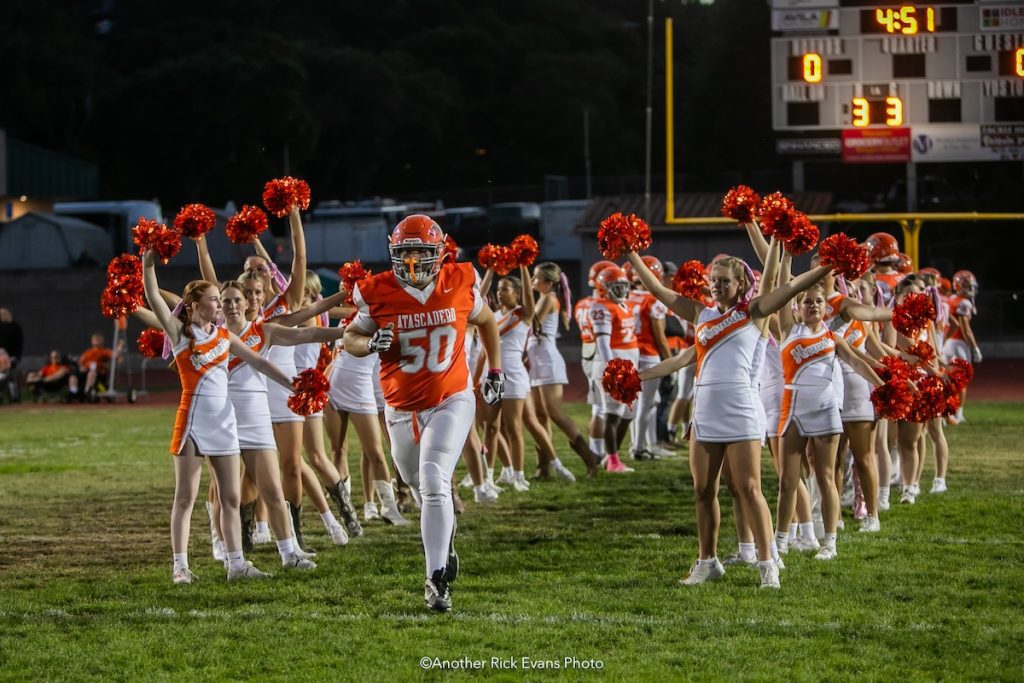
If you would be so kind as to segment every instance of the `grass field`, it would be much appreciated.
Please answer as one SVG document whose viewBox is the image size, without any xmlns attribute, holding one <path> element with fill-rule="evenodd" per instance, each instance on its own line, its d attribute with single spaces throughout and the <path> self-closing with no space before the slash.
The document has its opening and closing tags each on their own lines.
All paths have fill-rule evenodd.
<svg viewBox="0 0 1024 683">
<path fill-rule="evenodd" d="M 422 678 L 421 658 L 483 662 L 480 672 L 427 672 L 427 677 L 503 676 L 510 679 L 607 678 L 638 680 L 719 679 L 1024 679 L 1024 404 L 970 404 L 967 424 L 948 430 L 951 449 L 950 492 L 883 513 L 880 535 L 840 534 L 838 559 L 828 564 L 789 554 L 780 592 L 758 592 L 756 570 L 732 570 L 719 583 L 686 589 L 676 584 L 696 556 L 693 498 L 685 458 L 640 464 L 637 474 L 569 485 L 541 482 L 525 495 L 509 492 L 490 510 L 469 503 L 459 525 L 463 573 L 455 586 L 453 613 L 429 614 L 422 605 L 422 557 L 417 528 L 368 527 L 366 536 L 341 549 L 329 548 L 319 521 L 306 511 L 310 540 L 320 549 L 318 570 L 312 575 L 278 574 L 272 581 L 229 585 L 210 555 L 205 511 L 196 506 L 190 557 L 199 582 L 189 586 L 171 585 L 168 528 L 173 479 L 167 448 L 172 408 L 124 407 L 0 409 L 0 677 L 4 680 L 73 679 L 165 680 L 199 679 L 404 680 Z M 722 557 L 735 549 L 728 496 L 722 496 Z M 279 564 L 274 546 L 259 546 L 252 560 L 269 571 Z M 557 661 L 559 670 L 524 669 L 523 659 Z M 776 479 L 766 468 L 765 487 L 771 501 Z M 516 669 L 501 669 L 491 658 L 514 662 Z M 930 486 L 930 462 L 922 489 Z"/>
</svg>

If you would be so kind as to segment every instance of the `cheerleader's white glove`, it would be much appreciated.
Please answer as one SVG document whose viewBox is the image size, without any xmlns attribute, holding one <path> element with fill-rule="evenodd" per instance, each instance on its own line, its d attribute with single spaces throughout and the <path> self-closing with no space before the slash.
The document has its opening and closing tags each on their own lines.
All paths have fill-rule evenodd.
<svg viewBox="0 0 1024 683">
<path fill-rule="evenodd" d="M 971 351 L 972 359 L 973 363 L 982 363 L 983 357 L 980 348 L 976 346 L 974 346 Z"/>
<path fill-rule="evenodd" d="M 389 323 L 386 327 L 377 330 L 368 341 L 367 347 L 370 353 L 380 353 L 388 351 L 393 343 L 394 335 L 394 323 Z"/>
<path fill-rule="evenodd" d="M 486 379 L 482 382 L 481 389 L 481 394 L 484 401 L 487 405 L 494 405 L 501 401 L 504 392 L 505 374 L 499 369 L 490 369 L 487 374 Z"/>
</svg>

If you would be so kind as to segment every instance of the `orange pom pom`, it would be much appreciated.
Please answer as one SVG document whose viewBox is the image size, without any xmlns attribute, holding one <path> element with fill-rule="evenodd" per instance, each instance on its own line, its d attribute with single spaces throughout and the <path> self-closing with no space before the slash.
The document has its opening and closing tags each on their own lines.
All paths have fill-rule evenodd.
<svg viewBox="0 0 1024 683">
<path fill-rule="evenodd" d="M 342 286 L 346 289 L 347 293 L 345 300 L 346 305 L 354 305 L 353 296 L 355 285 L 360 281 L 370 276 L 371 272 L 364 267 L 360 260 L 344 263 L 339 269 L 338 273 L 342 280 Z"/>
<path fill-rule="evenodd" d="M 624 359 L 612 359 L 606 366 L 602 379 L 602 385 L 612 398 L 619 402 L 632 406 L 642 388 L 641 381 L 635 365 L 631 361 Z"/>
<path fill-rule="evenodd" d="M 153 250 L 158 258 L 165 264 L 179 252 L 181 247 L 180 233 L 154 220 L 140 218 L 139 222 L 132 228 L 133 242 L 139 247 L 140 251 Z"/>
<path fill-rule="evenodd" d="M 626 215 L 616 212 L 602 221 L 598 233 L 598 247 L 604 257 L 610 260 L 616 260 L 628 251 L 642 251 L 651 245 L 652 241 L 650 228 L 645 221 L 633 214 Z"/>
<path fill-rule="evenodd" d="M 521 266 L 531 266 L 539 255 L 539 246 L 536 240 L 531 236 L 523 234 L 518 236 L 512 241 L 511 248 L 516 260 L 516 265 Z"/>
<path fill-rule="evenodd" d="M 280 178 L 268 181 L 265 185 L 262 197 L 264 205 L 269 212 L 277 217 L 283 217 L 289 214 L 294 206 L 302 210 L 308 210 L 310 203 L 310 188 L 307 182 L 288 176 Z"/>
<path fill-rule="evenodd" d="M 162 355 L 164 343 L 166 337 L 163 331 L 152 328 L 147 328 L 141 332 L 137 340 L 137 346 L 141 354 L 147 358 L 155 358 Z"/>
<path fill-rule="evenodd" d="M 672 281 L 673 290 L 685 297 L 702 303 L 706 297 L 705 291 L 709 286 L 706 267 L 698 260 L 691 260 L 682 264 L 678 269 Z"/>
<path fill-rule="evenodd" d="M 216 215 L 213 210 L 202 204 L 194 203 L 183 207 L 176 216 L 173 223 L 174 229 L 183 235 L 192 239 L 197 239 L 213 229 L 216 223 Z"/>
<path fill-rule="evenodd" d="M 228 219 L 226 226 L 226 233 L 229 240 L 236 244 L 249 244 L 268 228 L 268 219 L 266 213 L 258 207 L 250 205 L 244 205 L 239 212 Z"/>
<path fill-rule="evenodd" d="M 927 328 L 929 322 L 934 322 L 936 315 L 935 306 L 930 296 L 923 293 L 911 293 L 906 296 L 901 303 L 894 306 L 892 314 L 892 325 L 901 334 L 910 338 L 914 338 Z"/>
<path fill-rule="evenodd" d="M 308 368 L 295 377 L 292 382 L 294 393 L 289 397 L 287 402 L 289 409 L 296 414 L 306 416 L 314 414 L 323 410 L 328 398 L 329 383 L 324 374 L 315 368 Z"/>
<path fill-rule="evenodd" d="M 857 279 L 866 272 L 872 264 L 867 250 L 843 233 L 836 233 L 823 240 L 819 248 L 819 255 L 821 264 L 829 267 L 849 280 Z"/>
<path fill-rule="evenodd" d="M 724 196 L 721 211 L 723 216 L 734 219 L 741 223 L 748 223 L 753 220 L 761 201 L 761 197 L 750 187 L 743 185 L 739 185 L 730 189 Z"/>
</svg>

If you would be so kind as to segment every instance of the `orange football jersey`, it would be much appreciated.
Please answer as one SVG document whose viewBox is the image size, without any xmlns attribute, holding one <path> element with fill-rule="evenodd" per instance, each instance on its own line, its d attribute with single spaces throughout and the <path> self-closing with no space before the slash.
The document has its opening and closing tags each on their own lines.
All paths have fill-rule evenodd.
<svg viewBox="0 0 1024 683">
<path fill-rule="evenodd" d="M 369 332 L 364 319 L 372 319 L 372 329 L 382 328 L 394 323 L 394 340 L 389 350 L 381 354 L 381 383 L 386 403 L 393 408 L 406 411 L 424 410 L 438 405 L 446 398 L 467 389 L 469 377 L 465 349 L 467 323 L 482 307 L 482 300 L 477 291 L 476 273 L 471 263 L 454 263 L 443 266 L 432 284 L 421 291 L 403 285 L 390 270 L 368 277 L 356 286 L 354 296 L 359 312 L 353 324 Z"/>
</svg>

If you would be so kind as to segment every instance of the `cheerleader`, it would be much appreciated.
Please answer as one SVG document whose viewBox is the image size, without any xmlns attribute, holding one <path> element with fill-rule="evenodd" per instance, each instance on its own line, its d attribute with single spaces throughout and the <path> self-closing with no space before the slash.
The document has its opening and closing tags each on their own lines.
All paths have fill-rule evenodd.
<svg viewBox="0 0 1024 683">
<path fill-rule="evenodd" d="M 710 276 L 713 307 L 708 307 L 679 295 L 659 282 L 636 253 L 631 251 L 628 257 L 647 289 L 680 317 L 697 321 L 696 339 L 697 369 L 693 416 L 690 465 L 694 483 L 700 551 L 699 558 L 683 584 L 694 585 L 720 578 L 726 571 L 716 556 L 719 521 L 717 501 L 718 481 L 724 459 L 728 459 L 745 517 L 752 531 L 757 549 L 762 588 L 779 588 L 778 566 L 772 557 L 772 528 L 770 512 L 760 489 L 760 443 L 764 430 L 757 417 L 756 398 L 751 385 L 752 365 L 760 334 L 753 323 L 785 307 L 791 298 L 817 282 L 828 271 L 823 266 L 807 272 L 761 297 L 753 297 L 753 273 L 742 260 L 732 257 L 721 258 L 712 263 Z"/>
<path fill-rule="evenodd" d="M 254 372 L 252 366 L 233 356 L 229 361 L 229 395 L 236 414 L 242 458 L 245 465 L 247 478 L 255 484 L 255 489 L 243 507 L 242 521 L 243 543 L 247 535 L 251 537 L 256 505 L 256 493 L 267 507 L 270 526 L 274 533 L 284 566 L 306 569 L 315 568 L 314 564 L 296 552 L 293 546 L 291 521 L 281 488 L 280 471 L 270 417 L 265 380 Z M 259 314 L 259 304 L 246 307 L 246 287 L 237 281 L 229 281 L 220 286 L 227 330 L 241 339 L 249 349 L 265 356 L 273 345 L 292 345 L 336 340 L 342 338 L 342 332 L 323 328 L 292 328 L 273 323 L 264 323 Z M 250 278 L 250 290 L 259 285 L 258 279 Z"/>
<path fill-rule="evenodd" d="M 539 294 L 533 326 L 533 335 L 529 339 L 527 346 L 533 399 L 538 420 L 550 434 L 549 416 L 567 437 L 571 448 L 586 464 L 589 476 L 596 474 L 599 457 L 590 448 L 575 422 L 565 413 L 562 405 L 563 385 L 568 383 L 564 361 L 556 345 L 559 317 L 567 330 L 571 295 L 567 278 L 557 264 L 550 262 L 535 265 L 532 282 L 533 287 Z"/>
<path fill-rule="evenodd" d="M 326 490 L 337 506 L 349 536 L 357 537 L 364 534 L 351 500 L 351 481 L 349 476 L 347 458 L 343 462 L 341 468 L 337 468 L 332 460 L 327 457 L 324 441 L 324 421 L 323 412 L 305 416 L 302 428 L 302 440 L 308 463 L 313 467 L 320 482 L 324 482 Z M 298 372 L 317 366 L 321 352 L 321 343 L 308 343 L 295 347 L 294 360 Z M 322 287 L 319 276 L 307 269 L 303 298 L 300 310 L 311 307 L 320 297 Z M 324 327 L 329 326 L 328 315 L 324 314 L 310 317 L 302 324 Z M 401 525 L 404 521 L 399 514 L 394 523 Z M 377 452 L 383 461 L 383 454 L 378 446 Z M 390 488 L 390 476 L 386 481 Z M 392 512 L 397 513 L 397 504 Z"/>
<path fill-rule="evenodd" d="M 839 368 L 842 372 L 841 417 L 844 433 L 847 438 L 867 511 L 859 530 L 866 532 L 876 532 L 880 530 L 878 515 L 878 470 L 874 451 L 875 435 L 875 413 L 870 398 L 872 385 L 844 359 L 839 358 Z M 891 321 L 891 309 L 873 306 L 861 300 L 859 282 L 846 283 L 829 273 L 823 280 L 826 302 L 824 323 L 852 349 L 866 358 L 866 345 L 872 324 Z M 816 263 L 816 254 L 811 263 Z"/>
<path fill-rule="evenodd" d="M 845 341 L 824 323 L 829 309 L 824 285 L 813 285 L 798 298 L 798 323 L 788 308 L 780 311 L 781 331 L 785 338 L 781 351 L 785 383 L 779 429 L 782 438 L 780 487 L 777 518 L 778 530 L 776 538 L 780 553 L 788 547 L 789 525 L 794 513 L 797 485 L 804 453 L 810 448 L 815 478 L 820 492 L 825 540 L 814 557 L 819 560 L 830 560 L 837 556 L 836 535 L 840 514 L 839 495 L 835 483 L 835 465 L 839 436 L 843 430 L 837 398 L 834 387 L 834 361 L 837 356 L 847 363 L 853 370 L 877 387 L 883 383 L 866 360 L 852 351 Z"/>
<path fill-rule="evenodd" d="M 379 375 L 379 357 L 375 354 L 364 357 L 353 356 L 338 346 L 330 376 L 330 402 L 337 416 L 329 423 L 332 445 L 339 468 L 347 463 L 345 444 L 348 425 L 351 420 L 361 445 L 360 471 L 364 501 L 364 521 L 379 519 L 396 526 L 405 526 L 411 523 L 401 515 L 384 453 L 373 379 L 374 375 Z M 374 500 L 374 491 L 382 502 L 379 512 Z M 344 331 L 347 320 L 342 320 L 335 329 Z"/>
<path fill-rule="evenodd" d="M 900 456 L 900 475 L 902 487 L 900 504 L 914 504 L 920 492 L 919 479 L 922 469 L 921 462 L 924 457 L 922 439 L 926 425 L 934 419 L 923 422 L 908 420 L 898 422 L 898 440 Z M 910 293 L 924 293 L 924 281 L 916 275 L 912 274 L 901 280 L 896 289 L 896 303 L 901 303 Z M 923 331 L 918 339 L 911 340 L 891 329 L 890 334 L 896 334 L 896 347 L 904 351 L 915 342 L 923 342 L 932 346 L 937 352 L 934 325 L 929 323 L 928 328 Z M 945 446 L 944 436 L 942 441 Z"/>
<path fill-rule="evenodd" d="M 952 284 L 954 294 L 949 299 L 949 333 L 942 347 L 943 358 L 948 363 L 957 358 L 977 363 L 982 362 L 983 358 L 972 328 L 971 320 L 976 312 L 974 301 L 978 287 L 977 279 L 970 271 L 962 270 L 954 274 Z M 963 408 L 966 397 L 966 388 L 961 395 L 960 407 L 952 419 L 957 424 L 964 422 Z"/>
<path fill-rule="evenodd" d="M 229 353 L 240 358 L 291 392 L 291 383 L 288 377 L 265 359 L 248 349 L 238 337 L 215 324 L 223 308 L 216 284 L 200 280 L 189 282 L 182 296 L 182 312 L 175 318 L 160 294 L 155 271 L 155 257 L 150 249 L 143 253 L 144 276 L 143 281 L 146 299 L 171 344 L 183 391 L 173 431 L 170 452 L 174 455 L 175 493 L 171 517 L 171 534 L 173 558 L 172 581 L 176 584 L 188 584 L 195 578 L 188 565 L 187 552 L 191 514 L 198 491 L 203 457 L 208 457 L 221 504 L 220 522 L 225 550 L 228 580 L 265 578 L 269 576 L 245 561 L 241 545 L 239 455 L 240 451 L 235 415 L 227 390 Z"/>
<path fill-rule="evenodd" d="M 520 266 L 520 277 L 505 276 L 498 281 L 497 298 L 499 308 L 496 317 L 500 338 L 501 365 L 506 375 L 505 392 L 500 406 L 486 406 L 485 421 L 486 442 L 489 450 L 497 448 L 498 421 L 500 417 L 501 431 L 508 443 L 514 476 L 511 486 L 517 491 L 528 491 L 529 485 L 524 473 L 525 449 L 523 438 L 524 412 L 530 391 L 530 377 L 522 359 L 535 310 L 533 295 L 526 266 Z M 564 479 L 575 482 L 575 477 L 558 459 L 548 433 L 531 412 L 525 423 L 538 447 L 541 471 L 546 471 L 549 466 Z"/>
</svg>

